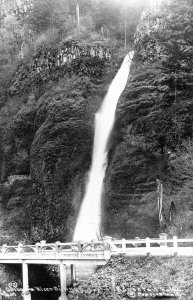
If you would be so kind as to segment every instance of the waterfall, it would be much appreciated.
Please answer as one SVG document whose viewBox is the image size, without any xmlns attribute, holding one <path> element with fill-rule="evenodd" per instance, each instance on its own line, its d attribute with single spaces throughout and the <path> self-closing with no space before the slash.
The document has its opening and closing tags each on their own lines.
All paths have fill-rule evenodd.
<svg viewBox="0 0 193 300">
<path fill-rule="evenodd" d="M 113 127 L 115 119 L 115 114 L 117 103 L 121 94 L 125 87 L 127 82 L 134 51 L 130 51 L 126 56 L 120 68 L 111 84 L 100 109 L 95 116 L 95 130 L 92 163 L 89 174 L 87 187 L 86 191 L 79 214 L 73 238 L 74 241 L 88 241 L 101 239 L 100 238 L 101 204 L 101 200 L 103 187 L 103 181 L 106 169 L 107 149 L 107 143 Z"/>
</svg>

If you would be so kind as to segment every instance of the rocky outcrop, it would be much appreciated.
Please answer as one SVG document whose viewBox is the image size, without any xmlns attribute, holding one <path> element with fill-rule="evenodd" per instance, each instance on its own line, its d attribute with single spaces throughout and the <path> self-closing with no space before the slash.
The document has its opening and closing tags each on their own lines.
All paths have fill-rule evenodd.
<svg viewBox="0 0 193 300">
<path fill-rule="evenodd" d="M 18 226 L 17 230 L 24 232 L 27 239 L 34 242 L 44 239 L 48 241 L 62 241 L 71 240 L 77 217 L 83 196 L 87 174 L 91 160 L 93 136 L 94 115 L 99 108 L 105 94 L 108 85 L 114 75 L 111 68 L 111 75 L 107 74 L 107 68 L 111 63 L 112 48 L 102 42 L 92 42 L 84 43 L 72 40 L 50 49 L 41 46 L 31 62 L 20 67 L 14 79 L 10 90 L 12 94 L 26 93 L 26 99 L 21 109 L 4 130 L 2 166 L 2 181 L 4 182 L 3 199 L 8 215 L 7 227 L 15 222 Z M 27 182 L 29 178 L 29 186 Z"/>
<path fill-rule="evenodd" d="M 60 84 L 64 84 L 66 88 L 59 90 L 59 85 L 56 90 L 43 97 L 39 101 L 38 112 L 36 118 L 35 125 L 37 129 L 31 148 L 31 174 L 35 182 L 40 195 L 33 206 L 33 225 L 39 232 L 39 228 L 44 229 L 44 233 L 43 237 L 52 240 L 58 239 L 63 240 L 66 238 L 71 239 L 72 234 L 75 221 L 73 207 L 73 199 L 75 180 L 77 190 L 89 167 L 90 163 L 90 157 L 92 146 L 92 128 L 90 124 L 92 116 L 87 116 L 87 110 L 89 98 L 84 97 L 85 90 L 84 81 L 78 83 L 74 77 L 75 82 L 69 81 L 70 86 L 70 90 L 67 90 L 67 82 L 64 81 Z M 76 178 L 79 177 L 78 183 Z"/>
<path fill-rule="evenodd" d="M 71 239 L 84 191 L 86 176 L 90 164 L 92 148 L 94 116 L 100 105 L 113 74 L 107 76 L 107 69 L 111 64 L 111 58 L 114 50 L 112 46 L 103 41 L 89 42 L 69 39 L 57 46 L 41 46 L 28 62 L 24 61 L 18 68 L 11 85 L 10 90 L 11 97 L 8 106 L 16 99 L 16 103 L 21 98 L 20 109 L 6 125 L 2 131 L 1 180 L 3 184 L 2 195 L 2 202 L 7 213 L 7 227 L 12 227 L 15 222 L 16 231 L 24 232 L 27 239 L 33 242 L 43 239 L 50 241 Z"/>
<path fill-rule="evenodd" d="M 73 40 L 69 40 L 60 44 L 60 45 L 54 48 L 52 47 L 41 46 L 37 51 L 32 60 L 27 64 L 22 64 L 19 66 L 10 88 L 10 94 L 15 94 L 28 93 L 33 90 L 40 93 L 43 91 L 43 85 L 50 80 L 57 80 L 67 74 L 71 77 L 74 73 L 79 76 L 87 76 L 96 78 L 100 78 L 104 72 L 105 66 L 108 63 L 112 56 L 112 49 L 103 42 L 88 42 L 86 43 Z"/>
</svg>

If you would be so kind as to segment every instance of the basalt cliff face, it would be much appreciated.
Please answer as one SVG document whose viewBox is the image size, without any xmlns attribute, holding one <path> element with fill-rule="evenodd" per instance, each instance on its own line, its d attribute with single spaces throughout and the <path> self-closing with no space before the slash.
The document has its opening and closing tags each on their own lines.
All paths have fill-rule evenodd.
<svg viewBox="0 0 193 300">
<path fill-rule="evenodd" d="M 60 43 L 58 46 L 49 46 L 43 45 L 38 48 L 36 52 L 28 63 L 21 64 L 18 68 L 15 75 L 10 88 L 10 94 L 19 94 L 28 93 L 32 90 L 39 93 L 38 96 L 44 92 L 45 83 L 51 80 L 57 81 L 59 77 L 63 77 L 67 74 L 68 76 L 77 75 L 80 77 L 85 76 L 97 78 L 101 78 L 103 74 L 106 62 L 112 59 L 112 48 L 104 42 L 82 42 L 70 39 L 68 41 Z"/>
<path fill-rule="evenodd" d="M 16 241 L 25 240 L 33 242 L 43 239 L 50 241 L 59 241 L 71 240 L 84 191 L 91 159 L 94 128 L 94 115 L 99 108 L 105 94 L 118 66 L 113 66 L 112 58 L 116 47 L 107 46 L 104 42 L 81 43 L 77 41 L 71 40 L 55 48 L 41 47 L 30 61 L 19 66 L 10 88 L 10 103 L 20 97 L 21 105 L 16 112 L 13 119 L 8 121 L 2 132 L 1 174 L 2 182 L 2 209 L 6 210 L 8 220 L 6 228 L 14 226 L 16 233 L 15 237 Z M 27 187 L 23 182 L 27 180 Z"/>
<path fill-rule="evenodd" d="M 172 235 L 192 237 L 192 187 L 192 117 L 192 65 L 193 41 L 191 37 L 192 27 L 192 2 L 188 1 L 181 2 L 175 1 L 166 5 L 155 11 L 144 11 L 135 36 L 135 59 L 128 84 L 122 97 L 119 102 L 117 113 L 117 119 L 114 131 L 120 137 L 119 142 L 112 143 L 109 155 L 109 166 L 107 170 L 105 194 L 105 212 L 104 225 L 111 235 L 128 238 L 133 237 L 157 236 L 162 230 Z M 163 205 L 160 220 L 158 215 L 159 207 L 159 181 L 163 188 Z"/>
</svg>

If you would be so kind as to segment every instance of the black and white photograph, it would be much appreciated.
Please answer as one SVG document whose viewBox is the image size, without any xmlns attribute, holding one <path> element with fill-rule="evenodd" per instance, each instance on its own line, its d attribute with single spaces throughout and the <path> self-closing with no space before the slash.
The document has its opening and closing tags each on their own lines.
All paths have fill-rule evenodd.
<svg viewBox="0 0 193 300">
<path fill-rule="evenodd" d="M 193 300 L 193 0 L 0 0 L 0 300 Z"/>
</svg>

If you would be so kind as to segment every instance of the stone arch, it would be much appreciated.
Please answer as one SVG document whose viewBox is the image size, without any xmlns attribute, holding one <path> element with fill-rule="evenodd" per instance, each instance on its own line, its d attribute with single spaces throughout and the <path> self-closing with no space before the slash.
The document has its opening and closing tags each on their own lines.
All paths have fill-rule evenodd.
<svg viewBox="0 0 193 300">
<path fill-rule="evenodd" d="M 18 253 L 18 251 L 17 247 L 10 247 L 8 246 L 5 251 L 4 253 L 7 253 L 5 254 L 10 253 Z"/>
<path fill-rule="evenodd" d="M 59 246 L 59 250 L 62 251 L 72 251 L 72 247 L 73 245 L 68 244 L 70 245 L 66 244 L 68 245 L 63 245 Z"/>
<path fill-rule="evenodd" d="M 22 251 L 21 249 L 21 253 L 26 253 L 35 252 L 35 249 L 33 247 L 29 246 L 23 246 Z"/>
<path fill-rule="evenodd" d="M 41 252 L 46 251 L 56 251 L 56 250 L 55 246 L 45 245 L 41 247 L 40 250 Z"/>
<path fill-rule="evenodd" d="M 100 251 L 104 249 L 104 245 L 100 243 L 95 242 L 91 243 L 93 242 L 89 243 L 88 243 L 83 246 L 82 249 L 83 253 L 85 251 Z"/>
</svg>

